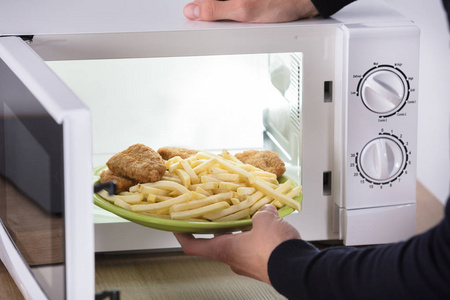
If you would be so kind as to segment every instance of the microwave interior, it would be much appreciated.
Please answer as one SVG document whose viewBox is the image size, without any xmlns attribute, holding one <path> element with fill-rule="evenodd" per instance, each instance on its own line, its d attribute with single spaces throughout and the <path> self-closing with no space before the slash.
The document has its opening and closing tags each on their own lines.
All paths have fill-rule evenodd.
<svg viewBox="0 0 450 300">
<path fill-rule="evenodd" d="M 142 143 L 155 150 L 167 146 L 187 148 L 219 153 L 226 150 L 233 154 L 251 149 L 258 150 L 268 149 L 277 152 L 286 164 L 286 175 L 301 185 L 301 142 L 302 95 L 301 91 L 302 77 L 302 53 L 244 54 L 150 58 L 83 60 L 50 61 L 46 62 L 89 108 L 92 118 L 93 142 L 93 167 L 103 166 L 110 157 L 136 143 Z M 119 218 L 95 206 L 95 223 L 122 222 Z"/>
<path fill-rule="evenodd" d="M 111 156 L 136 143 L 142 143 L 156 150 L 161 147 L 170 146 L 202 150 L 219 153 L 226 149 L 233 154 L 251 149 L 258 150 L 268 149 L 277 152 L 286 164 L 286 175 L 301 185 L 302 113 L 302 53 L 243 54 L 154 58 L 46 61 L 46 63 L 82 101 L 91 112 L 93 141 L 93 168 L 104 165 Z M 41 287 L 50 297 L 61 298 L 64 293 L 65 245 L 63 173 L 63 125 L 57 124 L 22 83 L 10 72 L 0 72 L 9 78 L 2 78 L 4 91 L 14 91 L 2 100 L 0 130 L 1 145 L 0 150 L 1 194 L 0 211 L 3 224 Z M 94 224 L 127 223 L 123 219 L 94 206 Z M 153 231 L 157 234 L 173 236 L 166 232 L 162 233 Z M 15 97 L 20 97 L 22 101 L 14 101 Z M 159 247 L 168 249 L 162 242 Z M 14 103 L 22 103 L 17 108 Z"/>
</svg>

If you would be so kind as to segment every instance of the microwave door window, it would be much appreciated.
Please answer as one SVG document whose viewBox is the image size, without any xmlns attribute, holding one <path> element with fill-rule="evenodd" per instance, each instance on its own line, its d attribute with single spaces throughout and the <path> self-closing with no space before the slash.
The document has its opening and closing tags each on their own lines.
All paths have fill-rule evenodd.
<svg viewBox="0 0 450 300">
<path fill-rule="evenodd" d="M 0 60 L 0 198 L 0 217 L 14 243 L 42 289 L 53 299 L 64 298 L 64 222 L 63 137 L 63 126 L 56 123 L 33 95 L 14 74 L 4 62 Z M 55 295 L 55 286 L 59 286 L 60 292 Z"/>
</svg>

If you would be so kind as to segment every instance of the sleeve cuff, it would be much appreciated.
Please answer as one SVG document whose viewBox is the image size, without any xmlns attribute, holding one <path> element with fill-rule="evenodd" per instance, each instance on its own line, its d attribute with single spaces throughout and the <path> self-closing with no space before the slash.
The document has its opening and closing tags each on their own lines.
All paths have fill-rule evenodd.
<svg viewBox="0 0 450 300">
<path fill-rule="evenodd" d="M 326 18 L 332 15 L 344 7 L 352 2 L 356 1 L 354 0 L 335 0 L 331 1 L 327 0 L 311 0 L 313 4 L 316 8 L 319 13 L 322 17 Z"/>
</svg>

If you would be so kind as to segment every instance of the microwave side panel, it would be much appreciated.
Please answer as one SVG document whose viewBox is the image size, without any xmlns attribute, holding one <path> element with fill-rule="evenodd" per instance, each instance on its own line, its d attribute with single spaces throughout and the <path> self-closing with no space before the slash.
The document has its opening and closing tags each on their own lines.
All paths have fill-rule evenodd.
<svg viewBox="0 0 450 300">
<path fill-rule="evenodd" d="M 9 154 L 16 160 L 3 165 L 2 174 L 11 180 L 11 190 L 18 190 L 23 202 L 34 208 L 29 220 L 37 220 L 35 225 L 48 224 L 53 226 L 41 228 L 42 236 L 51 236 L 50 249 L 42 255 L 38 255 L 24 247 L 28 235 L 21 235 L 25 238 L 16 249 L 23 249 L 24 253 L 17 252 L 18 256 L 27 259 L 27 267 L 35 280 L 47 293 L 48 297 L 55 298 L 54 293 L 62 293 L 66 299 L 88 299 L 94 296 L 94 269 L 92 209 L 92 185 L 91 176 L 92 172 L 90 115 L 88 110 L 57 76 L 49 68 L 29 46 L 19 38 L 13 37 L 0 38 L 0 57 L 5 66 L 1 75 L 3 79 L 13 82 L 0 91 L 2 99 L 1 115 L 2 135 L 7 143 L 1 152 L 3 156 Z M 41 206 L 27 186 L 20 183 L 20 171 L 25 172 L 20 157 L 14 154 L 15 150 L 24 151 L 25 142 L 32 145 L 42 154 L 37 157 L 33 151 L 26 152 L 22 159 L 31 162 L 26 169 L 30 174 L 21 174 L 29 180 L 47 176 L 48 170 L 34 167 L 33 158 L 38 164 L 43 157 L 49 165 L 59 164 L 64 174 L 55 174 L 50 171 L 48 184 L 52 186 L 63 185 L 63 196 L 56 197 L 54 201 L 64 201 L 62 210 L 55 211 L 53 206 Z M 18 223 L 17 214 L 10 214 L 13 202 L 6 206 L 6 220 L 12 220 L 10 227 Z M 12 262 L 10 272 L 18 284 L 23 280 L 19 271 Z M 47 150 L 56 144 L 64 159 L 54 158 L 54 152 Z M 28 285 L 24 285 L 23 293 L 26 297 L 33 291 L 28 289 Z M 53 259 L 46 263 L 40 261 L 47 258 L 47 252 Z M 57 223 L 62 232 L 53 231 Z M 47 131 L 48 128 L 56 128 L 56 131 Z M 43 127 L 32 124 L 48 124 Z M 54 251 L 62 255 L 53 256 Z M 32 243 L 28 249 L 35 249 Z M 1 257 L 7 263 L 9 258 Z"/>
</svg>

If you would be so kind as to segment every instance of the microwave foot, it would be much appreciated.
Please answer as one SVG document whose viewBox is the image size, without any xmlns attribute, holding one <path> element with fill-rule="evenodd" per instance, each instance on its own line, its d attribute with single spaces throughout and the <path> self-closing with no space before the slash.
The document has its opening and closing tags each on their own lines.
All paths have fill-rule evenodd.
<svg viewBox="0 0 450 300">
<path fill-rule="evenodd" d="M 102 300 L 106 299 L 113 300 L 120 300 L 120 291 L 116 290 L 112 290 L 108 291 L 104 291 L 95 295 L 95 300 Z"/>
</svg>

